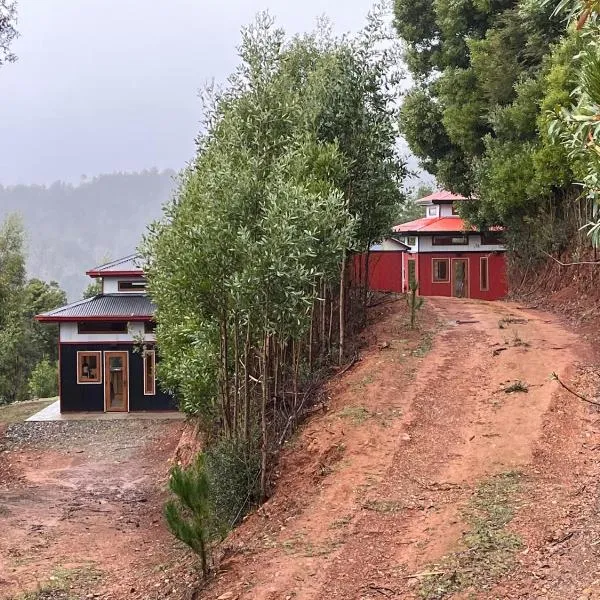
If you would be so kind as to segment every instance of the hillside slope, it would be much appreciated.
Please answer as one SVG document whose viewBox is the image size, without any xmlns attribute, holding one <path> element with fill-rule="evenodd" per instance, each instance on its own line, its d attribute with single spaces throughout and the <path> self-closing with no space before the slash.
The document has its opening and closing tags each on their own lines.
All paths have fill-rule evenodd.
<svg viewBox="0 0 600 600">
<path fill-rule="evenodd" d="M 582 527 L 583 504 L 597 492 L 597 462 L 593 451 L 600 438 L 591 409 L 560 388 L 549 376 L 552 371 L 584 388 L 592 369 L 579 364 L 591 352 L 582 340 L 551 315 L 509 304 L 431 298 L 422 314 L 423 332 L 407 331 L 404 304 L 396 303 L 369 329 L 369 345 L 357 367 L 329 386 L 330 410 L 314 417 L 283 453 L 275 495 L 227 540 L 216 579 L 198 597 L 258 600 L 292 599 L 423 598 L 575 598 L 595 582 L 594 566 L 586 565 L 599 529 L 594 518 Z"/>
<path fill-rule="evenodd" d="M 59 282 L 72 301 L 78 299 L 89 281 L 84 272 L 106 259 L 112 259 L 129 254 L 135 250 L 148 224 L 161 215 L 161 206 L 171 198 L 175 184 L 173 171 L 149 170 L 137 173 L 116 173 L 103 175 L 84 181 L 78 186 L 57 182 L 48 187 L 35 185 L 4 187 L 0 185 L 0 223 L 9 213 L 16 212 L 22 216 L 28 241 L 28 271 L 30 276 Z"/>
</svg>

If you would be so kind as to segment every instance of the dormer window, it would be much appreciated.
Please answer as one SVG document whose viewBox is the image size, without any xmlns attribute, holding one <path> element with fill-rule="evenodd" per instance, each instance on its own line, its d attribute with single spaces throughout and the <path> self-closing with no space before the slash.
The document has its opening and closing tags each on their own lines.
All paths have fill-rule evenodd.
<svg viewBox="0 0 600 600">
<path fill-rule="evenodd" d="M 147 283 L 145 279 L 140 278 L 140 279 L 129 281 L 118 281 L 118 292 L 145 292 Z"/>
<path fill-rule="evenodd" d="M 430 217 L 437 217 L 438 215 L 438 207 L 436 206 L 429 206 L 427 209 L 427 216 Z"/>
</svg>

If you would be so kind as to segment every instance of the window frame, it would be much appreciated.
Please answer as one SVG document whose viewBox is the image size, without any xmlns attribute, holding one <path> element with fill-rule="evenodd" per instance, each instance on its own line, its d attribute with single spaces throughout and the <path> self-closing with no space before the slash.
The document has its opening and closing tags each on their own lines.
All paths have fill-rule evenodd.
<svg viewBox="0 0 600 600">
<path fill-rule="evenodd" d="M 117 280 L 117 288 L 118 292 L 123 293 L 137 293 L 146 291 L 147 283 L 147 279 L 139 279 L 135 280 Z M 127 286 L 135 286 L 133 287 L 129 287 L 129 289 L 121 287 L 124 285 Z M 136 287 L 135 284 L 140 284 Z"/>
<path fill-rule="evenodd" d="M 489 291 L 489 258 L 486 256 L 481 256 L 480 259 L 480 268 L 479 277 L 480 291 Z M 482 275 L 485 271 L 485 286 L 483 284 L 483 279 Z M 485 263 L 485 270 L 484 272 L 483 266 Z"/>
<path fill-rule="evenodd" d="M 407 264 L 407 271 L 406 275 L 407 283 L 407 289 L 410 289 L 410 285 L 412 281 L 417 281 L 416 259 L 408 259 Z M 412 273 L 413 277 L 411 279 L 411 266 L 413 273 Z"/>
<path fill-rule="evenodd" d="M 156 396 L 156 350 L 145 350 L 143 357 L 143 380 L 144 396 Z M 147 371 L 148 359 L 151 355 L 152 359 L 152 387 L 150 392 L 147 385 L 148 381 L 148 375 Z"/>
<path fill-rule="evenodd" d="M 450 258 L 432 258 L 432 283 L 450 283 Z M 437 275 L 436 268 L 436 263 L 444 263 L 446 266 L 446 279 L 437 279 L 436 276 Z"/>
<path fill-rule="evenodd" d="M 416 236 L 407 236 L 406 241 L 407 239 L 406 244 L 411 247 L 416 246 L 416 240 L 417 240 Z M 411 241 L 412 239 L 412 243 Z"/>
<path fill-rule="evenodd" d="M 504 232 L 488 231 L 481 231 L 481 245 L 490 246 L 504 245 L 504 242 L 502 238 Z M 490 237 L 492 238 L 490 241 Z"/>
<path fill-rule="evenodd" d="M 467 234 L 461 235 L 444 235 L 438 234 L 436 235 L 432 235 L 432 246 L 450 246 L 469 245 L 469 237 Z M 458 239 L 462 239 L 465 241 L 453 241 Z M 451 240 L 449 241 L 439 241 L 440 239 L 445 240 Z"/>
<path fill-rule="evenodd" d="M 428 206 L 427 209 L 427 218 L 432 218 L 439 217 L 439 206 L 435 205 L 433 206 Z M 434 214 L 431 214 L 431 211 L 434 211 Z"/>
<path fill-rule="evenodd" d="M 86 385 L 91 384 L 93 385 L 102 384 L 103 379 L 102 356 L 102 351 L 87 351 L 77 351 L 76 360 L 76 373 L 77 385 Z M 96 358 L 97 368 L 97 375 L 95 379 L 91 380 L 82 380 L 82 374 L 81 369 L 84 354 L 88 356 L 92 355 Z"/>
<path fill-rule="evenodd" d="M 126 321 L 77 321 L 77 329 L 78 335 L 107 335 L 118 334 L 120 335 L 129 333 L 129 323 Z M 119 328 L 119 330 L 101 329 L 93 329 L 93 326 L 98 323 L 115 323 L 124 324 L 124 328 Z M 81 324 L 86 324 L 91 329 L 82 331 Z"/>
</svg>

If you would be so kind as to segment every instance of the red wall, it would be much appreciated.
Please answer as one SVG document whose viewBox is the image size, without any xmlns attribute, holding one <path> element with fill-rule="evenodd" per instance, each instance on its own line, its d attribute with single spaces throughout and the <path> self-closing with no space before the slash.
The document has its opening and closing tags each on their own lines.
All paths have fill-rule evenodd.
<svg viewBox="0 0 600 600">
<path fill-rule="evenodd" d="M 405 252 L 397 251 L 373 251 L 369 253 L 369 289 L 376 291 L 402 292 L 402 257 Z M 355 255 L 353 264 L 352 281 L 358 284 L 364 278 L 366 263 L 366 255 Z"/>
<path fill-rule="evenodd" d="M 422 296 L 452 296 L 451 282 L 441 283 L 433 283 L 432 278 L 432 259 L 437 258 L 463 258 L 469 260 L 469 298 L 492 300 L 503 298 L 508 292 L 506 273 L 506 261 L 504 252 L 493 253 L 485 252 L 465 252 L 461 253 L 447 252 L 434 252 L 430 253 L 420 253 L 416 255 L 418 262 L 418 270 L 419 291 Z M 488 257 L 489 290 L 484 292 L 480 290 L 480 257 Z"/>
</svg>

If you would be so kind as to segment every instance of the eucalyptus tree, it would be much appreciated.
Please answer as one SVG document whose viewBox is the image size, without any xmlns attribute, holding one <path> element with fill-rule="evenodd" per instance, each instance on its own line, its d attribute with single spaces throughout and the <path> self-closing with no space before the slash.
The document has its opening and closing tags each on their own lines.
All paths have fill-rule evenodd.
<svg viewBox="0 0 600 600">
<path fill-rule="evenodd" d="M 592 210 L 591 218 L 586 227 L 595 248 L 600 247 L 600 145 L 599 141 L 600 127 L 600 3 L 580 0 L 561 0 L 556 7 L 555 14 L 564 16 L 568 24 L 570 43 L 578 50 L 574 57 L 576 86 L 571 95 L 572 105 L 562 106 L 561 111 L 555 111 L 555 120 L 550 124 L 549 131 L 552 136 L 560 140 L 567 150 L 575 175 L 583 187 L 582 196 L 591 202 Z"/>
<path fill-rule="evenodd" d="M 378 51 L 375 21 L 359 40 L 334 39 L 324 25 L 315 32 L 289 40 L 265 13 L 243 31 L 239 65 L 222 91 L 208 90 L 204 130 L 198 139 L 198 155 L 182 176 L 174 201 L 165 208 L 164 218 L 152 226 L 144 242 L 150 292 L 157 303 L 157 339 L 162 358 L 158 369 L 162 383 L 180 395 L 184 409 L 200 415 L 209 434 L 244 442 L 247 453 L 260 451 L 260 496 L 267 495 L 270 456 L 295 423 L 307 400 L 301 385 L 332 358 L 335 338 L 343 354 L 346 253 L 365 249 L 389 230 L 400 197 L 399 186 L 405 167 L 395 154 L 395 114 L 386 70 L 391 62 L 389 50 Z"/>
<path fill-rule="evenodd" d="M 10 49 L 11 45 L 18 35 L 16 28 L 17 12 L 16 8 L 17 4 L 15 0 L 0 0 L 0 67 L 6 62 L 13 62 L 17 59 L 15 55 Z"/>
</svg>

